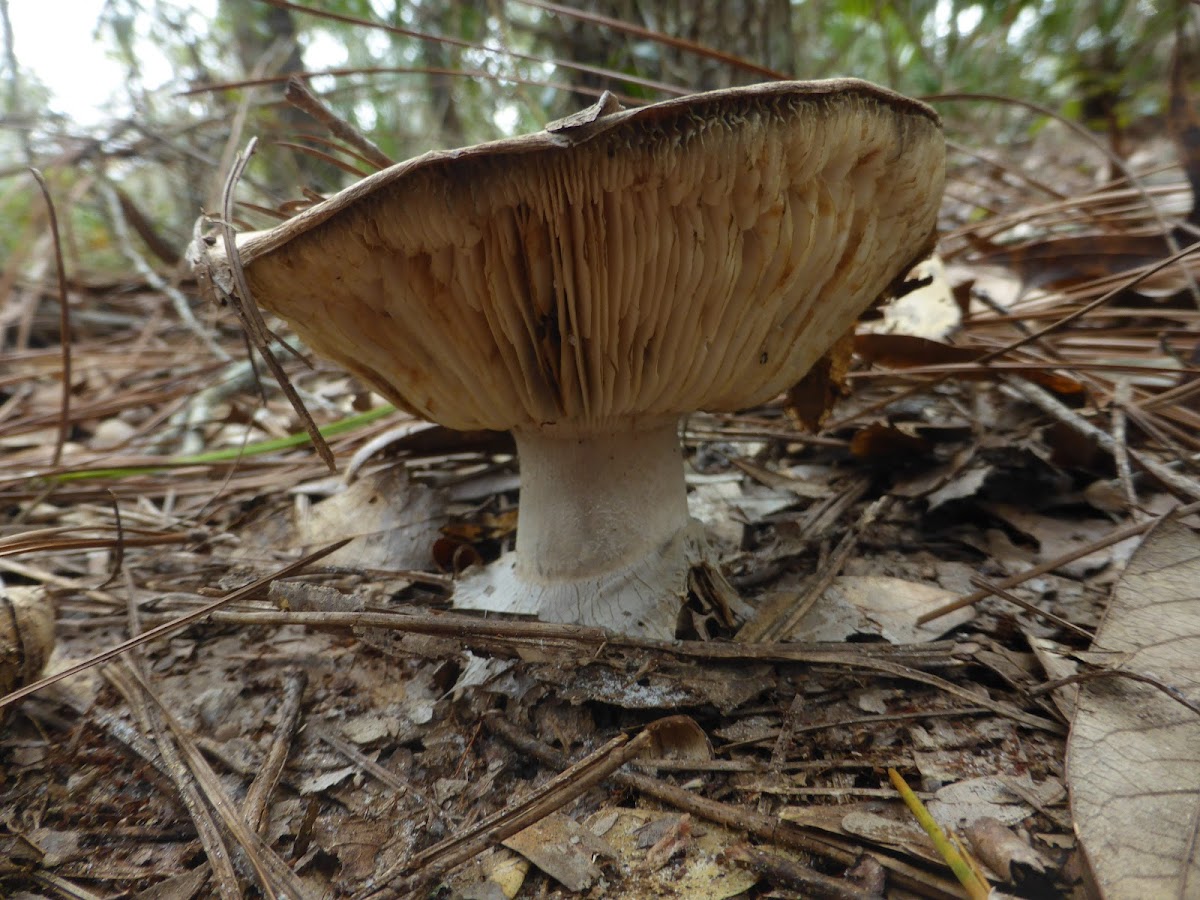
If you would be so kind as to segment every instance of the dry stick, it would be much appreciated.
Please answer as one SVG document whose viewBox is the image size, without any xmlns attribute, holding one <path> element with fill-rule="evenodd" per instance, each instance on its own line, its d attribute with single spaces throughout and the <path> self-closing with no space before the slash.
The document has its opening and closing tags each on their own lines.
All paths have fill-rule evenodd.
<svg viewBox="0 0 1200 900">
<path fill-rule="evenodd" d="M 1133 481 L 1126 438 L 1126 423 L 1125 408 L 1132 403 L 1132 390 L 1128 378 L 1121 378 L 1117 382 L 1113 397 L 1113 403 L 1111 413 L 1111 436 L 1114 450 L 1113 455 L 1116 465 L 1119 479 L 1124 491 L 1126 499 L 1131 509 L 1135 509 L 1139 506 Z"/>
<path fill-rule="evenodd" d="M 588 791 L 647 748 L 667 718 L 650 724 L 632 740 L 623 735 L 618 736 L 551 779 L 526 799 L 485 818 L 465 834 L 446 839 L 419 853 L 409 862 L 401 862 L 403 868 L 416 870 L 411 876 L 389 889 L 389 884 L 400 871 L 387 871 L 376 881 L 382 886 L 366 896 L 373 897 L 408 896 L 439 879 L 451 869 L 551 814 Z"/>
<path fill-rule="evenodd" d="M 224 186 L 222 196 L 222 218 L 219 225 L 236 293 L 231 302 L 248 335 L 260 353 L 296 413 L 301 419 L 314 447 L 331 472 L 336 472 L 336 464 L 331 450 L 270 348 L 271 333 L 262 318 L 248 285 L 238 252 L 233 225 L 234 190 L 254 150 L 256 140 L 252 138 L 243 152 L 237 157 Z"/>
<path fill-rule="evenodd" d="M 32 874 L 33 879 L 43 885 L 56 891 L 61 895 L 72 900 L 105 900 L 106 895 L 97 894 L 85 889 L 81 886 L 72 882 L 67 879 L 49 872 L 39 871 Z"/>
<path fill-rule="evenodd" d="M 863 853 L 860 846 L 836 836 L 816 833 L 773 816 L 706 798 L 648 775 L 620 771 L 612 773 L 611 780 L 625 788 L 635 790 L 680 810 L 732 829 L 753 835 L 763 840 L 831 860 L 845 867 L 853 866 Z M 961 895 L 955 882 L 927 874 L 924 870 L 888 856 L 870 853 L 895 879 L 898 885 L 928 896 L 958 899 Z M 564 755 L 533 737 L 520 731 L 497 714 L 484 718 L 485 725 L 519 750 L 551 768 L 562 770 L 569 762 Z"/>
<path fill-rule="evenodd" d="M 153 738 L 164 766 L 194 824 L 209 863 L 219 894 L 228 900 L 234 900 L 242 895 L 241 887 L 224 839 L 192 775 L 180 756 L 177 747 L 161 717 L 154 715 L 146 697 L 152 695 L 148 686 L 139 691 L 126 675 L 130 673 L 145 685 L 144 664 L 140 648 L 134 648 L 123 660 L 125 667 L 107 665 L 102 672 L 124 697 L 145 732 Z M 131 636 L 135 637 L 142 632 L 139 607 L 136 601 L 133 580 L 130 572 L 125 572 L 127 622 Z"/>
<path fill-rule="evenodd" d="M 394 773 L 365 755 L 348 742 L 334 735 L 321 730 L 313 730 L 316 737 L 336 750 L 356 765 L 364 772 L 374 777 L 386 786 L 401 795 L 412 795 L 423 805 L 430 816 L 445 825 L 445 820 L 440 808 L 428 798 L 425 794 L 410 783 L 406 783 Z"/>
<path fill-rule="evenodd" d="M 333 136 L 344 141 L 355 149 L 372 164 L 381 169 L 389 167 L 395 163 L 372 141 L 339 116 L 312 93 L 305 81 L 298 76 L 293 75 L 288 79 L 284 96 L 286 101 L 324 125 Z"/>
<path fill-rule="evenodd" d="M 769 766 L 769 770 L 777 776 L 782 774 L 787 760 L 787 754 L 791 749 L 797 721 L 804 707 L 804 697 L 802 693 L 797 693 L 782 717 L 778 734 L 773 747 Z"/>
<path fill-rule="evenodd" d="M 47 686 L 79 673 L 153 640 L 173 633 L 201 619 L 230 603 L 254 596 L 275 580 L 298 572 L 311 563 L 325 557 L 348 543 L 352 539 L 344 539 L 321 549 L 309 555 L 193 611 L 135 636 L 115 646 L 4 696 L 0 698 L 0 711 Z"/>
<path fill-rule="evenodd" d="M 857 716 L 805 725 L 793 725 L 791 732 L 792 737 L 804 734 L 809 734 L 829 729 L 844 728 L 860 725 L 884 724 L 912 720 L 980 715 L 991 712 L 985 708 L 977 706 L 872 715 Z M 768 732 L 756 737 L 722 743 L 723 752 L 758 746 L 765 746 L 769 742 L 778 740 L 783 730 L 782 726 L 776 732 Z M 677 770 L 656 764 L 647 764 L 646 768 L 652 769 L 657 767 L 672 771 Z M 676 769 L 688 770 L 686 766 L 680 766 Z M 782 770 L 788 769 L 786 762 Z"/>
<path fill-rule="evenodd" d="M 820 649 L 785 643 L 763 645 L 723 644 L 694 641 L 659 641 L 629 638 L 594 627 L 511 622 L 445 614 L 433 616 L 364 612 L 345 613 L 250 612 L 218 617 L 214 620 L 266 625 L 301 624 L 317 627 L 353 627 L 376 628 L 454 638 L 491 652 L 517 655 L 523 646 L 542 656 L 557 650 L 587 661 L 608 650 L 642 649 L 693 659 L 785 662 L 846 667 L 923 684 L 1031 728 L 1062 733 L 1060 724 L 1021 710 L 1011 704 L 982 697 L 943 678 L 884 658 L 878 649 L 866 650 L 867 645 L 843 645 Z"/>
<path fill-rule="evenodd" d="M 158 712 L 172 733 L 188 766 L 224 825 L 243 849 L 253 869 L 259 885 L 269 900 L 301 900 L 311 896 L 299 878 L 247 823 L 226 793 L 218 777 L 181 724 L 153 692 L 148 683 L 136 668 L 130 667 L 129 671 L 147 696 L 156 704 Z"/>
<path fill-rule="evenodd" d="M 743 844 L 732 848 L 724 855 L 735 863 L 746 868 L 775 885 L 802 892 L 803 896 L 828 900 L 879 900 L 879 893 L 858 887 L 845 879 L 824 875 L 794 860 Z"/>
<path fill-rule="evenodd" d="M 1139 405 L 1144 411 L 1150 411 L 1168 405 L 1180 403 L 1190 398 L 1195 394 L 1200 392 L 1200 379 L 1194 379 L 1179 384 L 1174 387 L 1164 390 L 1142 401 Z"/>
<path fill-rule="evenodd" d="M 1200 432 L 1189 432 L 1171 422 L 1168 418 L 1146 411 L 1142 405 L 1132 404 L 1125 407 L 1125 414 L 1134 421 L 1147 437 L 1158 443 L 1164 450 L 1172 453 L 1177 457 L 1166 464 L 1171 469 L 1179 468 L 1192 469 L 1200 459 L 1200 453 L 1192 452 L 1180 446 L 1181 441 L 1189 443 L 1192 451 L 1200 447 Z"/>
<path fill-rule="evenodd" d="M 1028 580 L 1048 573 L 1081 558 L 1124 540 L 1141 535 L 1168 515 L 1183 517 L 1200 512 L 1200 501 L 1175 509 L 1161 517 L 1123 527 L 1112 532 L 1106 536 L 1051 560 L 996 582 L 995 587 L 1006 589 L 1016 587 Z M 976 591 L 917 618 L 917 624 L 922 624 L 979 601 L 991 595 L 991 587 Z"/>
<path fill-rule="evenodd" d="M 193 533 L 184 534 L 173 534 L 130 536 L 111 538 L 37 538 L 26 540 L 27 535 L 20 535 L 9 541 L 0 542 L 0 557 L 16 555 L 33 552 L 64 551 L 99 548 L 117 548 L 146 547 L 196 543 L 197 535 Z M 103 586 L 99 586 L 94 590 L 101 590 Z"/>
<path fill-rule="evenodd" d="M 109 490 L 109 495 L 114 518 L 114 526 L 117 532 L 117 536 L 112 556 L 111 572 L 108 578 L 95 588 L 101 591 L 115 581 L 117 577 L 123 573 L 123 566 L 126 547 L 126 536 L 122 518 L 119 500 L 113 492 Z M 129 601 L 133 603 L 134 585 L 127 579 Z"/>
<path fill-rule="evenodd" d="M 261 835 L 265 834 L 269 821 L 267 814 L 269 801 L 280 779 L 298 724 L 303 693 L 308 680 L 304 670 L 290 669 L 284 673 L 283 699 L 279 711 L 279 721 L 274 731 L 270 748 L 260 770 L 253 780 L 242 803 L 242 813 L 248 825 Z"/>
<path fill-rule="evenodd" d="M 275 146 L 286 149 L 290 149 L 331 166 L 347 174 L 356 180 L 360 180 L 366 177 L 371 173 L 348 163 L 333 155 L 317 149 L 311 145 L 295 141 L 278 140 L 273 142 Z M 320 203 L 324 198 L 314 194 L 309 202 Z M 308 139 L 318 143 L 322 140 L 314 136 Z M 342 152 L 347 152 L 338 145 L 334 145 Z M 303 192 L 308 196 L 311 192 L 307 190 Z"/>
<path fill-rule="evenodd" d="M 1099 668 L 1090 671 L 1078 673 L 1048 682 L 1030 690 L 1029 696 L 1038 696 L 1068 685 L 1104 678 L 1123 678 L 1147 684 L 1155 688 L 1196 715 L 1200 717 L 1200 704 L 1192 700 L 1178 688 L 1165 682 L 1154 675 L 1116 668 Z"/>
<path fill-rule="evenodd" d="M 230 853 L 221 833 L 193 778 L 163 722 L 158 717 L 152 716 L 144 695 L 128 682 L 127 671 L 133 671 L 131 663 L 128 670 L 115 666 L 106 666 L 101 674 L 124 696 L 145 730 L 153 737 L 163 769 L 174 785 L 180 800 L 191 819 L 208 861 L 219 895 L 226 900 L 239 900 L 243 895 Z"/>
<path fill-rule="evenodd" d="M 905 645 L 783 642 L 779 643 L 745 644 L 639 638 L 615 633 L 599 627 L 491 618 L 463 614 L 423 611 L 268 611 L 213 612 L 213 621 L 247 625 L 302 625 L 318 628 L 377 628 L 456 639 L 508 657 L 529 649 L 545 656 L 566 656 L 585 664 L 608 655 L 660 653 L 683 659 L 711 662 L 766 662 L 874 667 L 878 663 L 900 663 L 926 669 L 957 667 L 964 661 L 956 656 L 959 645 L 947 641 Z"/>
<path fill-rule="evenodd" d="M 746 643 L 777 640 L 793 633 L 798 624 L 829 587 L 857 546 L 860 538 L 880 514 L 887 511 L 894 499 L 886 496 L 867 506 L 856 523 L 848 530 L 814 579 L 806 587 L 799 599 L 782 608 L 770 609 L 774 614 L 761 619 L 755 617 L 738 632 L 737 641 Z"/>
<path fill-rule="evenodd" d="M 970 581 L 973 585 L 1005 600 L 1023 609 L 1036 617 L 1044 618 L 1064 629 L 1072 632 L 1090 642 L 1094 639 L 1094 635 L 1085 629 L 1053 613 L 1040 609 L 1033 604 L 1018 597 L 1001 587 L 977 575 L 971 577 Z"/>
<path fill-rule="evenodd" d="M 1111 435 L 1088 422 L 1042 388 L 1019 379 L 1004 378 L 1007 385 L 1042 410 L 1077 431 L 1091 438 L 1103 449 L 1111 454 L 1118 452 L 1116 442 Z M 1147 456 L 1127 450 L 1129 457 L 1177 493 L 1183 494 L 1195 500 L 1200 498 L 1200 482 L 1177 473 L 1167 466 Z"/>
<path fill-rule="evenodd" d="M 70 429 L 70 411 L 72 360 L 71 354 L 70 315 L 66 284 L 66 275 L 55 205 L 47 184 L 41 172 L 35 168 L 29 168 L 30 173 L 36 181 L 46 203 L 50 230 L 54 246 L 60 311 L 60 343 L 62 355 L 63 379 L 60 410 L 59 430 L 51 460 L 51 467 L 57 467 L 60 463 L 62 454 Z"/>
</svg>

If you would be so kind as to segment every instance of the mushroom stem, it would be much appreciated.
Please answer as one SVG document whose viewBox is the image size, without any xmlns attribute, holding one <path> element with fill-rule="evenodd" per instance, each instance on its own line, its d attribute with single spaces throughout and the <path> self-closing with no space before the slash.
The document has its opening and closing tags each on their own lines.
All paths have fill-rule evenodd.
<svg viewBox="0 0 1200 900">
<path fill-rule="evenodd" d="M 610 434 L 568 438 L 527 431 L 516 431 L 522 482 L 516 552 L 481 570 L 469 570 L 455 592 L 455 606 L 535 615 L 543 621 L 599 626 L 622 633 L 672 639 L 687 586 L 688 568 L 705 554 L 704 530 L 688 516 L 683 467 L 675 420 L 638 429 L 628 428 Z"/>
<path fill-rule="evenodd" d="M 521 475 L 520 513 L 516 544 L 516 574 L 531 581 L 580 580 L 619 571 L 662 549 L 689 523 L 683 467 L 675 420 L 643 430 L 626 430 L 611 434 L 564 438 L 523 431 L 515 432 Z"/>
</svg>

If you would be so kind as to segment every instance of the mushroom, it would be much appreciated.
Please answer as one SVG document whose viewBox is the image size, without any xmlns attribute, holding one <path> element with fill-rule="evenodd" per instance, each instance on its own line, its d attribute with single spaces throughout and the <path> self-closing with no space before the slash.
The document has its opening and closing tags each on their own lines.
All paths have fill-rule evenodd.
<svg viewBox="0 0 1200 900">
<path fill-rule="evenodd" d="M 932 245 L 944 174 L 944 146 L 937 114 L 925 105 L 864 81 L 775 82 L 700 94 L 624 111 L 608 94 L 595 106 L 530 135 L 421 156 L 378 172 L 271 230 L 238 235 L 239 253 L 254 300 L 289 321 L 308 346 L 358 374 L 399 407 L 452 428 L 511 430 L 522 474 L 516 552 L 460 580 L 455 605 L 535 614 L 543 620 L 604 626 L 625 633 L 672 637 L 690 566 L 707 553 L 702 529 L 689 517 L 678 430 L 681 417 L 698 410 L 733 411 L 765 402 L 796 383 L 872 302 L 888 292 Z M 222 251 L 212 240 L 199 264 L 215 278 Z"/>
</svg>

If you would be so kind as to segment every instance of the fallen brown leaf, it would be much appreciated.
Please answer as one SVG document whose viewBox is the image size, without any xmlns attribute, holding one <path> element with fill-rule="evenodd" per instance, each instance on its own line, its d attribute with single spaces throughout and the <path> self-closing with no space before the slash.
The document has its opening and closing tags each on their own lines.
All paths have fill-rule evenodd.
<svg viewBox="0 0 1200 900">
<path fill-rule="evenodd" d="M 1067 771 L 1075 826 L 1102 896 L 1107 900 L 1200 897 L 1200 848 L 1196 842 L 1200 810 L 1200 717 L 1156 686 L 1121 678 L 1104 678 L 1083 682 L 1068 744 Z M 1187 697 L 1200 698 L 1200 536 L 1178 521 L 1170 518 L 1148 533 L 1116 588 L 1092 650 L 1112 653 L 1114 668 L 1163 678 Z"/>
</svg>

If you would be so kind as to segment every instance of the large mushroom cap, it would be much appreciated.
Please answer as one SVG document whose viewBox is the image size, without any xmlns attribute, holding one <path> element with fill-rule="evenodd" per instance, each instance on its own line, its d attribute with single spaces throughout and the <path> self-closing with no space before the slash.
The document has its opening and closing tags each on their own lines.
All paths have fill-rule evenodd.
<svg viewBox="0 0 1200 900">
<path fill-rule="evenodd" d="M 605 115 L 603 107 L 537 134 L 417 158 L 377 173 L 273 230 L 248 236 L 238 244 L 254 299 L 291 322 L 308 346 L 360 375 L 397 404 L 450 427 L 531 430 L 584 434 L 663 421 L 694 410 L 737 410 L 763 401 L 794 384 L 853 321 L 931 245 L 942 188 L 944 147 L 937 115 L 925 105 L 864 82 L 780 82 L 708 93 Z"/>
</svg>

